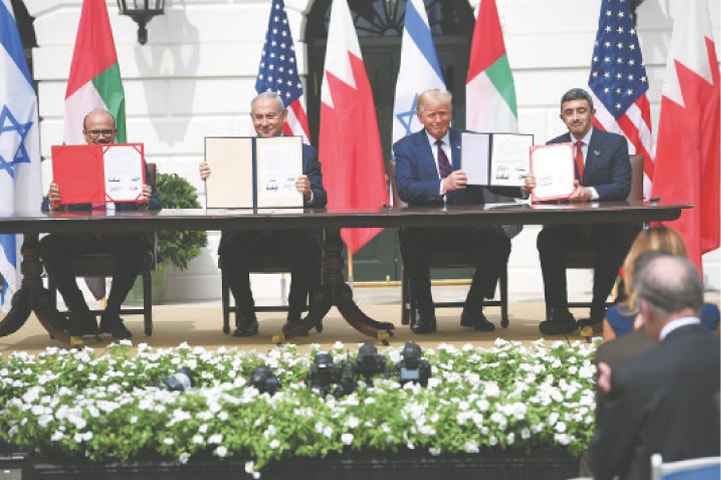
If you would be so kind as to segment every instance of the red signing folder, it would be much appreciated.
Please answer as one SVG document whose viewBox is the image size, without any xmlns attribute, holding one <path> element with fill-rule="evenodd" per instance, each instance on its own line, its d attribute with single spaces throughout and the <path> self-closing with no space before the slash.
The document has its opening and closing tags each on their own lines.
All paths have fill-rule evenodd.
<svg viewBox="0 0 721 480">
<path fill-rule="evenodd" d="M 144 145 L 140 143 L 127 144 L 52 145 L 52 158 L 53 180 L 58 185 L 62 200 L 60 204 L 75 204 L 117 202 L 137 202 L 143 199 L 142 189 L 145 179 Z"/>
</svg>

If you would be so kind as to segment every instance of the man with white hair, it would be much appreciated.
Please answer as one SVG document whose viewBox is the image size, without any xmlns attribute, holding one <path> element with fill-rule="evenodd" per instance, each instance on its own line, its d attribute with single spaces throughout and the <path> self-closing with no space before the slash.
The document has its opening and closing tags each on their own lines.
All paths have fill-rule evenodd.
<svg viewBox="0 0 721 480">
<path fill-rule="evenodd" d="M 646 252 L 636 259 L 634 284 L 637 305 L 648 333 L 659 345 L 616 366 L 611 373 L 607 365 L 599 364 L 599 387 L 608 393 L 601 420 L 589 449 L 589 463 L 595 479 L 648 479 L 650 475 L 650 456 L 659 452 L 666 462 L 721 454 L 719 419 L 719 396 L 721 372 L 720 334 L 708 330 L 700 324 L 699 313 L 703 305 L 703 284 L 695 266 L 685 258 L 658 252 Z"/>
</svg>

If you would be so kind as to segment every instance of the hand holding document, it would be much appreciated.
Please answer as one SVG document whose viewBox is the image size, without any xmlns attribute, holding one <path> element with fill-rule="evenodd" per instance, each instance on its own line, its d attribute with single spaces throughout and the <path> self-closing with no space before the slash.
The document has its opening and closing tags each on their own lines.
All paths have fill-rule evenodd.
<svg viewBox="0 0 721 480">
<path fill-rule="evenodd" d="M 277 137 L 206 137 L 205 142 L 205 161 L 213 173 L 206 178 L 206 208 L 222 209 L 237 208 L 303 208 L 303 196 L 298 191 L 295 184 L 297 179 L 302 173 L 302 141 L 301 137 L 285 136 Z"/>
<path fill-rule="evenodd" d="M 461 168 L 467 173 L 469 185 L 493 186 L 522 186 L 525 178 L 529 171 L 529 151 L 533 144 L 533 134 L 463 132 L 461 138 Z"/>
<path fill-rule="evenodd" d="M 74 204 L 116 202 L 136 202 L 144 200 L 143 187 L 145 179 L 144 145 L 139 143 L 131 144 L 110 144 L 66 145 L 52 146 L 53 183 L 57 184 L 61 197 L 60 204 Z"/>
<path fill-rule="evenodd" d="M 532 202 L 539 202 L 561 200 L 567 200 L 575 189 L 574 185 L 575 175 L 574 171 L 573 144 L 569 143 L 561 143 L 535 146 L 531 148 L 530 165 L 531 173 L 535 178 L 536 184 L 532 191 Z"/>
</svg>

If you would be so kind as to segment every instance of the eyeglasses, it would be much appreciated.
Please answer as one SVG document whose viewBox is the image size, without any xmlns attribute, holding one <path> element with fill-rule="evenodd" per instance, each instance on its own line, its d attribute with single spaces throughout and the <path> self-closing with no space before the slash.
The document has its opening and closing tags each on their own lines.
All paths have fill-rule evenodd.
<svg viewBox="0 0 721 480">
<path fill-rule="evenodd" d="M 112 135 L 115 133 L 116 129 L 104 129 L 102 130 L 90 130 L 85 132 L 90 136 L 90 137 L 95 139 L 96 138 L 100 137 L 101 135 L 107 137 Z"/>
</svg>

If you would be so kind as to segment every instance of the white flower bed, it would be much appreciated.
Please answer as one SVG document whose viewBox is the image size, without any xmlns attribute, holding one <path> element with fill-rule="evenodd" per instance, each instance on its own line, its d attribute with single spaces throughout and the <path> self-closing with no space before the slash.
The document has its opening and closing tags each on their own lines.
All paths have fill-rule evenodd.
<svg viewBox="0 0 721 480">
<path fill-rule="evenodd" d="M 0 361 L 0 443 L 38 453 L 86 457 L 94 461 L 116 461 L 158 455 L 184 463 L 194 455 L 211 453 L 219 458 L 237 456 L 254 459 L 245 466 L 249 472 L 256 472 L 270 461 L 293 457 L 322 457 L 331 452 L 370 450 L 393 452 L 403 449 L 422 449 L 435 454 L 467 452 L 473 454 L 484 448 L 512 448 L 563 447 L 576 456 L 585 449 L 593 433 L 594 387 L 593 345 L 555 343 L 549 346 L 541 340 L 529 347 L 498 339 L 493 349 L 445 345 L 423 352 L 432 365 L 432 376 L 426 388 L 410 383 L 401 387 L 396 377 L 376 377 L 371 387 L 360 381 L 354 393 L 338 398 L 320 395 L 305 383 L 318 346 L 311 347 L 310 355 L 300 355 L 292 344 L 262 354 L 221 348 L 213 352 L 183 344 L 174 349 L 154 349 L 142 343 L 134 355 L 129 340 L 111 346 L 107 354 L 97 356 L 91 347 L 78 351 L 50 348 L 40 354 L 15 353 Z M 262 363 L 270 367 L 282 383 L 282 389 L 270 397 L 245 383 L 253 369 Z M 195 386 L 183 392 L 170 392 L 155 386 L 184 365 L 193 371 Z M 359 348 L 336 344 L 330 352 L 335 362 L 353 359 Z M 401 346 L 381 350 L 393 367 L 400 360 Z"/>
</svg>

